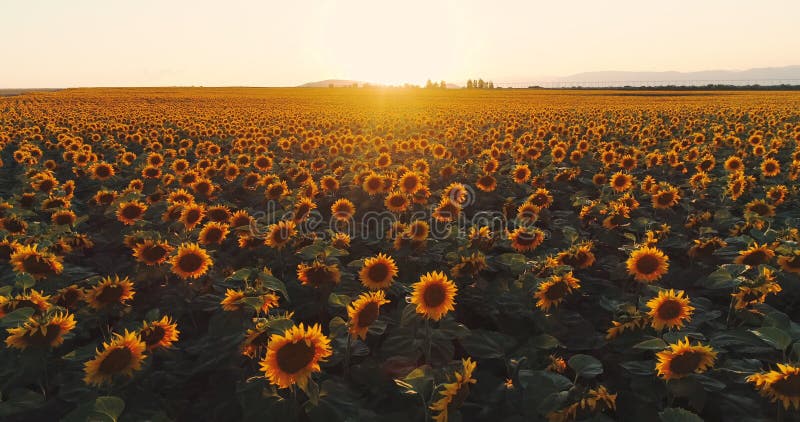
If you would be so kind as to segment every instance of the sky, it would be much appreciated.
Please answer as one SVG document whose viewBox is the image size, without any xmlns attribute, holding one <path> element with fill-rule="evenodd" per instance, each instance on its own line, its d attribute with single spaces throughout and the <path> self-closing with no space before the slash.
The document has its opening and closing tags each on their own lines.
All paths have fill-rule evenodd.
<svg viewBox="0 0 800 422">
<path fill-rule="evenodd" d="M 797 33 L 800 0 L 704 0 L 652 2 L 637 0 L 576 1 L 378 0 L 185 1 L 43 0 L 0 0 L 0 88 L 102 86 L 292 86 L 325 79 L 349 79 L 387 84 L 422 83 L 429 78 L 464 84 L 467 78 L 482 78 L 499 82 L 528 82 L 589 71 L 668 71 L 731 70 L 800 64 L 800 37 Z"/>
</svg>

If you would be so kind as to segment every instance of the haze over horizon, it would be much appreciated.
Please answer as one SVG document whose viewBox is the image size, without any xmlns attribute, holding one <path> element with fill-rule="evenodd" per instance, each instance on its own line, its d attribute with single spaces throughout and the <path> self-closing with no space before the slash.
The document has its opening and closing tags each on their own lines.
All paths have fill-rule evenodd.
<svg viewBox="0 0 800 422">
<path fill-rule="evenodd" d="M 447 0 L 433 3 L 415 0 L 400 4 L 358 0 L 345 1 L 317 0 L 294 3 L 230 1 L 226 3 L 177 1 L 164 4 L 153 0 L 130 3 L 83 0 L 64 2 L 6 2 L 0 8 L 5 20 L 0 29 L 4 66 L 0 66 L 0 88 L 102 86 L 293 86 L 326 79 L 348 79 L 387 84 L 422 83 L 428 78 L 462 84 L 469 78 L 483 78 L 499 82 L 522 82 L 596 71 L 680 71 L 739 70 L 800 64 L 800 37 L 795 36 L 795 17 L 800 15 L 800 1 L 782 0 L 737 4 L 715 0 L 701 3 L 681 0 L 661 5 L 657 13 L 631 0 L 621 0 L 612 5 L 587 2 L 534 3 L 519 1 L 484 2 Z M 740 30 L 757 25 L 757 31 Z"/>
</svg>

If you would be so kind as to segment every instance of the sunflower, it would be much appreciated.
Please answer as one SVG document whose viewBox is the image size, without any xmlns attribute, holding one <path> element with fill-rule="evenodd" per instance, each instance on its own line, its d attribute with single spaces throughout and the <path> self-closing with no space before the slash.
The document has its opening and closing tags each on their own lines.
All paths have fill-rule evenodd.
<svg viewBox="0 0 800 422">
<path fill-rule="evenodd" d="M 50 297 L 42 294 L 34 289 L 31 289 L 29 293 L 17 295 L 12 299 L 10 300 L 4 296 L 0 296 L 0 317 L 1 317 L 10 312 L 22 308 L 30 308 L 34 310 L 34 315 L 38 316 L 43 315 L 53 306 L 49 301 Z"/>
<path fill-rule="evenodd" d="M 515 167 L 512 171 L 512 178 L 516 183 L 521 184 L 527 182 L 531 175 L 531 171 L 528 166 L 524 164 L 520 164 Z"/>
<path fill-rule="evenodd" d="M 632 185 L 633 181 L 631 176 L 620 171 L 612 175 L 609 183 L 613 190 L 617 192 L 623 192 L 630 189 Z"/>
<path fill-rule="evenodd" d="M 338 221 L 342 222 L 346 222 L 350 220 L 356 211 L 355 205 L 349 200 L 345 198 L 341 198 L 332 204 L 330 209 L 333 217 Z"/>
<path fill-rule="evenodd" d="M 80 303 L 84 298 L 85 293 L 83 289 L 74 284 L 59 290 L 53 298 L 52 302 L 57 305 L 66 309 L 77 309 Z"/>
<path fill-rule="evenodd" d="M 791 406 L 795 409 L 800 409 L 800 367 L 789 364 L 785 364 L 777 363 L 778 370 L 772 370 L 765 373 L 756 373 L 747 377 L 745 381 L 755 384 L 755 388 L 759 390 L 760 394 L 769 398 L 771 402 L 780 401 L 786 410 Z"/>
<path fill-rule="evenodd" d="M 571 247 L 570 249 L 559 253 L 556 257 L 560 264 L 570 266 L 576 269 L 584 269 L 593 265 L 596 258 L 592 251 L 593 247 L 592 241 Z"/>
<path fill-rule="evenodd" d="M 537 219 L 540 211 L 539 207 L 529 202 L 525 202 L 517 208 L 517 220 L 523 223 L 530 224 L 534 223 Z"/>
<path fill-rule="evenodd" d="M 433 216 L 437 221 L 442 222 L 451 222 L 458 216 L 461 211 L 460 205 L 452 200 L 448 196 L 443 196 L 440 201 L 438 205 L 433 212 Z"/>
<path fill-rule="evenodd" d="M 198 278 L 205 274 L 213 263 L 206 250 L 201 248 L 195 243 L 184 243 L 179 246 L 175 256 L 171 259 L 172 267 L 172 272 L 183 279 L 192 278 Z"/>
<path fill-rule="evenodd" d="M 475 252 L 468 256 L 460 256 L 460 262 L 452 267 L 451 274 L 454 278 L 458 279 L 464 277 L 475 277 L 482 271 L 488 268 L 485 255 L 479 252 Z"/>
<path fill-rule="evenodd" d="M 211 221 L 221 223 L 228 223 L 231 216 L 231 213 L 229 207 L 222 205 L 216 205 L 208 207 L 207 212 L 207 216 Z"/>
<path fill-rule="evenodd" d="M 205 207 L 202 205 L 194 203 L 189 203 L 184 205 L 180 215 L 179 220 L 184 226 L 187 231 L 191 231 L 196 225 L 200 223 L 205 216 Z"/>
<path fill-rule="evenodd" d="M 537 228 L 519 227 L 510 233 L 509 237 L 511 241 L 511 245 L 516 251 L 521 252 L 530 251 L 536 249 L 544 240 L 544 233 Z"/>
<path fill-rule="evenodd" d="M 331 244 L 334 248 L 341 249 L 349 249 L 351 240 L 349 235 L 341 232 L 337 232 L 332 236 L 331 240 Z"/>
<path fill-rule="evenodd" d="M 124 304 L 128 301 L 133 299 L 135 292 L 133 288 L 133 284 L 128 277 L 120 279 L 118 275 L 113 277 L 109 276 L 104 278 L 98 283 L 87 291 L 85 295 L 86 302 L 94 309 L 99 310 L 115 304 Z"/>
<path fill-rule="evenodd" d="M 407 194 L 413 195 L 422 187 L 423 181 L 420 175 L 413 171 L 408 171 L 402 175 L 398 181 L 398 186 L 401 191 Z"/>
<path fill-rule="evenodd" d="M 304 220 L 310 215 L 311 211 L 317 208 L 316 203 L 309 198 L 305 197 L 298 200 L 295 204 L 293 214 L 293 220 L 299 222 Z"/>
<path fill-rule="evenodd" d="M 132 376 L 134 371 L 139 370 L 145 358 L 146 345 L 135 332 L 129 332 L 125 330 L 124 334 L 115 333 L 112 341 L 103 343 L 103 350 L 97 349 L 95 358 L 85 363 L 85 372 L 84 383 L 100 386 L 111 382 L 115 375 Z"/>
<path fill-rule="evenodd" d="M 274 334 L 270 337 L 266 356 L 260 363 L 261 369 L 272 384 L 282 388 L 290 388 L 294 383 L 305 389 L 311 374 L 320 371 L 319 363 L 332 355 L 330 339 L 323 335 L 320 325 L 316 324 L 307 328 L 302 324 L 295 326 L 284 331 L 283 335 Z"/>
<path fill-rule="evenodd" d="M 410 204 L 409 198 L 406 195 L 399 191 L 395 191 L 388 194 L 385 199 L 384 202 L 385 207 L 390 211 L 397 213 L 405 212 Z"/>
<path fill-rule="evenodd" d="M 264 321 L 261 321 L 256 324 L 254 328 L 247 329 L 245 335 L 245 339 L 242 345 L 242 355 L 249 357 L 252 359 L 262 356 L 263 351 L 267 349 L 270 337 L 270 332 L 268 324 Z"/>
<path fill-rule="evenodd" d="M 376 290 L 388 288 L 393 282 L 394 278 L 399 271 L 394 259 L 380 252 L 377 256 L 368 258 L 364 262 L 363 266 L 359 273 L 359 278 L 363 286 L 371 290 Z"/>
<path fill-rule="evenodd" d="M 20 327 L 6 329 L 9 335 L 5 340 L 6 346 L 24 350 L 29 347 L 45 347 L 54 348 L 60 346 L 64 340 L 63 336 L 71 331 L 75 328 L 76 324 L 73 314 L 56 313 L 46 318 L 42 317 L 31 317 Z"/>
<path fill-rule="evenodd" d="M 536 306 L 540 309 L 546 312 L 552 307 L 557 306 L 564 300 L 567 295 L 580 288 L 580 281 L 574 277 L 572 271 L 562 275 L 556 275 L 552 276 L 545 281 L 539 284 L 537 291 L 534 296 L 537 300 Z"/>
<path fill-rule="evenodd" d="M 469 248 L 477 248 L 483 250 L 488 250 L 492 246 L 494 242 L 494 238 L 490 229 L 488 226 L 471 226 L 468 234 L 469 244 Z"/>
<path fill-rule="evenodd" d="M 131 201 L 120 203 L 117 213 L 117 219 L 125 225 L 131 225 L 135 224 L 137 220 L 141 219 L 147 209 L 147 205 L 139 201 Z"/>
<path fill-rule="evenodd" d="M 203 245 L 218 244 L 222 244 L 229 233 L 229 227 L 227 224 L 214 221 L 210 221 L 203 226 L 198 236 L 199 243 Z"/>
<path fill-rule="evenodd" d="M 771 217 L 775 216 L 775 207 L 769 204 L 764 200 L 759 199 L 751 201 L 745 205 L 745 217 L 757 217 L 764 218 Z"/>
<path fill-rule="evenodd" d="M 722 238 L 716 237 L 705 239 L 695 239 L 693 242 L 694 244 L 687 253 L 691 258 L 702 258 L 709 257 L 718 249 L 728 245 Z"/>
<path fill-rule="evenodd" d="M 449 411 L 460 408 L 463 403 L 466 399 L 469 393 L 469 385 L 478 382 L 472 376 L 477 364 L 469 358 L 462 359 L 462 370 L 454 372 L 455 381 L 451 383 L 444 383 L 441 390 L 438 391 L 440 398 L 432 403 L 429 408 L 433 411 L 439 412 L 431 419 L 437 422 L 448 422 Z"/>
<path fill-rule="evenodd" d="M 700 344 L 691 347 L 688 337 L 686 337 L 683 342 L 679 340 L 677 344 L 670 344 L 669 348 L 656 354 L 658 361 L 656 368 L 658 375 L 667 380 L 683 378 L 692 373 L 702 373 L 714 366 L 717 354 L 711 347 Z"/>
<path fill-rule="evenodd" d="M 786 256 L 778 256 L 778 263 L 783 271 L 789 272 L 791 273 L 800 274 L 800 250 L 796 250 L 792 255 Z"/>
<path fill-rule="evenodd" d="M 653 298 L 645 304 L 650 308 L 649 314 L 652 319 L 652 324 L 653 328 L 660 331 L 665 328 L 671 329 L 674 328 L 679 329 L 683 327 L 683 322 L 691 320 L 691 316 L 695 308 L 690 305 L 689 297 L 684 297 L 684 292 L 671 290 L 661 290 L 657 297 Z"/>
<path fill-rule="evenodd" d="M 411 298 L 411 303 L 416 305 L 416 312 L 424 317 L 428 319 L 439 320 L 448 312 L 454 310 L 455 298 L 457 291 L 455 283 L 451 280 L 442 272 L 429 272 L 422 276 L 418 282 L 413 285 L 413 290 Z"/>
<path fill-rule="evenodd" d="M 361 294 L 359 298 L 349 304 L 347 311 L 350 319 L 349 328 L 349 332 L 353 335 L 365 340 L 368 331 L 371 324 L 378 318 L 380 306 L 391 302 L 385 299 L 385 293 L 381 290 Z"/>
<path fill-rule="evenodd" d="M 304 263 L 300 263 L 297 268 L 297 274 L 298 278 L 303 285 L 309 285 L 318 288 L 324 287 L 329 288 L 338 284 L 341 278 L 341 274 L 338 266 L 334 264 L 328 265 L 323 262 L 316 261 L 309 265 Z"/>
<path fill-rule="evenodd" d="M 144 342 L 148 351 L 160 348 L 170 348 L 178 339 L 180 332 L 177 328 L 177 324 L 168 316 L 163 316 L 160 320 L 151 322 L 144 322 L 139 334 L 141 341 Z"/>
<path fill-rule="evenodd" d="M 67 225 L 71 226 L 74 225 L 77 219 L 76 215 L 73 211 L 69 210 L 60 210 L 55 212 L 51 216 L 51 220 L 54 225 Z"/>
<path fill-rule="evenodd" d="M 652 282 L 660 278 L 667 273 L 669 266 L 669 258 L 660 249 L 653 247 L 645 246 L 631 252 L 630 256 L 626 262 L 627 267 L 629 274 L 633 275 L 636 281 L 645 282 Z"/>
<path fill-rule="evenodd" d="M 372 172 L 364 178 L 362 185 L 362 189 L 371 196 L 380 193 L 383 189 L 383 178 L 379 175 L 373 172 Z"/>
<path fill-rule="evenodd" d="M 133 255 L 136 260 L 149 266 L 161 264 L 165 262 L 173 249 L 166 241 L 158 241 L 150 239 L 147 239 L 142 242 L 136 244 L 133 248 Z"/>
<path fill-rule="evenodd" d="M 61 258 L 50 253 L 38 250 L 38 245 L 35 244 L 31 245 L 21 245 L 10 255 L 9 260 L 15 272 L 28 274 L 38 280 L 53 275 L 61 274 L 63 270 L 63 266 L 61 262 Z"/>
<path fill-rule="evenodd" d="M 236 290 L 228 288 L 225 295 L 223 299 L 220 303 L 224 311 L 233 312 L 241 310 L 243 308 L 243 304 L 242 300 L 246 298 L 246 294 L 240 290 Z"/>
<path fill-rule="evenodd" d="M 753 266 L 753 267 L 770 262 L 775 257 L 775 253 L 767 244 L 761 245 L 757 243 L 745 250 L 739 252 L 739 256 L 734 259 L 734 264 Z"/>
<path fill-rule="evenodd" d="M 267 234 L 264 240 L 265 245 L 273 248 L 280 249 L 286 246 L 293 236 L 297 235 L 297 231 L 295 221 L 287 220 L 270 225 L 267 230 Z"/>
<path fill-rule="evenodd" d="M 538 188 L 534 193 L 530 195 L 527 201 L 528 202 L 542 209 L 548 208 L 552 205 L 553 201 L 553 197 L 549 190 L 545 188 Z"/>
<path fill-rule="evenodd" d="M 475 183 L 476 187 L 482 191 L 487 192 L 491 192 L 495 190 L 497 186 L 496 179 L 490 174 L 485 174 L 477 178 Z"/>
<path fill-rule="evenodd" d="M 666 188 L 659 188 L 658 192 L 652 196 L 652 204 L 653 208 L 658 209 L 668 209 L 678 204 L 681 198 L 678 189 L 674 187 L 670 187 Z"/>
<path fill-rule="evenodd" d="M 15 240 L 10 240 L 6 238 L 0 241 L 0 261 L 4 261 L 9 262 L 11 257 L 18 248 L 22 246 L 20 243 Z"/>
<path fill-rule="evenodd" d="M 777 176 L 780 172 L 780 163 L 776 159 L 772 158 L 767 158 L 762 161 L 760 168 L 763 176 L 766 177 L 772 177 Z"/>
</svg>

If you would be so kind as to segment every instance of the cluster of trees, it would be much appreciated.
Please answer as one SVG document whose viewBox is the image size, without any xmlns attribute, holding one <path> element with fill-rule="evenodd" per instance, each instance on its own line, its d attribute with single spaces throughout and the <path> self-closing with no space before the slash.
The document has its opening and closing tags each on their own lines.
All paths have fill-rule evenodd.
<svg viewBox="0 0 800 422">
<path fill-rule="evenodd" d="M 443 80 L 439 81 L 438 83 L 430 80 L 429 78 L 425 84 L 425 88 L 438 88 L 445 89 L 447 86 L 445 81 Z"/>
<path fill-rule="evenodd" d="M 487 82 L 482 79 L 473 80 L 469 79 L 466 86 L 467 89 L 494 89 L 495 87 L 492 81 Z"/>
</svg>

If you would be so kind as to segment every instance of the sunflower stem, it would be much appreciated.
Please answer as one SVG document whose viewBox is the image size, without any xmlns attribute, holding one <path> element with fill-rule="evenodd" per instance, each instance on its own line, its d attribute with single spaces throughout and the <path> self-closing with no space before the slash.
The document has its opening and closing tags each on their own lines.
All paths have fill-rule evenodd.
<svg viewBox="0 0 800 422">
<path fill-rule="evenodd" d="M 425 318 L 425 347 L 424 351 L 425 355 L 425 362 L 430 364 L 431 356 L 431 335 L 430 320 L 427 318 Z"/>
<path fill-rule="evenodd" d="M 350 333 L 348 329 L 348 334 L 347 334 L 345 354 L 343 371 L 345 380 L 349 379 L 350 353 L 351 355 L 351 341 L 352 341 Z"/>
</svg>

